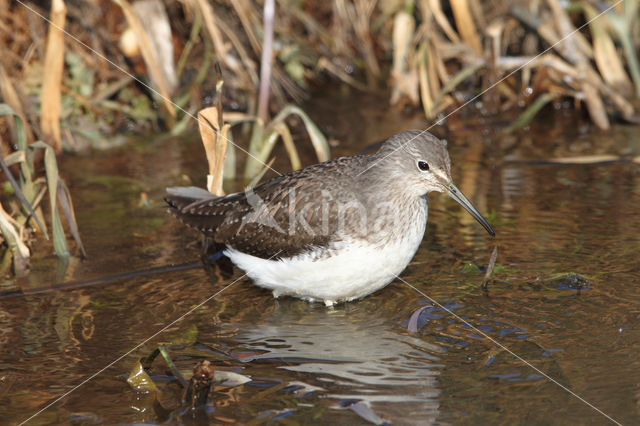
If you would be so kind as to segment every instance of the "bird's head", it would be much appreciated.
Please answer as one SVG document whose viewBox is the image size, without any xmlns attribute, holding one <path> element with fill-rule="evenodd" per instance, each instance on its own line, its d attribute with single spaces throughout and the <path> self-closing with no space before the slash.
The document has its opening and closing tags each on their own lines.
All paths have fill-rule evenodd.
<svg viewBox="0 0 640 426">
<path fill-rule="evenodd" d="M 399 185 L 404 190 L 415 196 L 423 196 L 432 191 L 445 192 L 465 209 L 494 237 L 495 232 L 486 220 L 473 205 L 455 185 L 451 177 L 451 162 L 445 142 L 425 131 L 412 130 L 403 132 L 393 136 L 386 141 L 372 159 L 371 168 L 380 167 L 377 173 L 383 173 L 389 181 Z"/>
</svg>

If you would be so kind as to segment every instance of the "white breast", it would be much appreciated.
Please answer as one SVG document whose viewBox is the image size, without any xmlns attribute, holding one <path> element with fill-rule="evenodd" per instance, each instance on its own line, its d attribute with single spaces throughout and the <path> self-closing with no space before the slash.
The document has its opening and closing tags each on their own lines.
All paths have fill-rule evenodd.
<svg viewBox="0 0 640 426">
<path fill-rule="evenodd" d="M 259 286 L 272 290 L 275 297 L 289 295 L 311 301 L 323 301 L 328 305 L 342 301 L 349 301 L 363 297 L 380 289 L 392 281 L 403 271 L 415 254 L 423 237 L 427 219 L 427 204 L 424 198 L 424 207 L 416 210 L 413 217 L 396 237 L 372 246 L 366 241 L 358 240 L 352 241 L 346 240 L 330 245 L 328 255 L 321 257 L 304 254 L 292 258 L 276 260 L 268 260 L 249 255 L 229 247 L 224 253 Z"/>
</svg>

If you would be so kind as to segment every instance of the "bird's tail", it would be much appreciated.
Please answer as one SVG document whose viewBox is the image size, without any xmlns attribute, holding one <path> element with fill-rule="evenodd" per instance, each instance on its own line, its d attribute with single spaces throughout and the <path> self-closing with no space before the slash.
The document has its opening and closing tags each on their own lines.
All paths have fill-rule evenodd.
<svg viewBox="0 0 640 426">
<path fill-rule="evenodd" d="M 192 187 L 170 187 L 166 189 L 167 194 L 164 199 L 171 208 L 180 211 L 185 207 L 195 202 L 217 198 L 216 196 L 201 188 L 190 186 Z"/>
</svg>

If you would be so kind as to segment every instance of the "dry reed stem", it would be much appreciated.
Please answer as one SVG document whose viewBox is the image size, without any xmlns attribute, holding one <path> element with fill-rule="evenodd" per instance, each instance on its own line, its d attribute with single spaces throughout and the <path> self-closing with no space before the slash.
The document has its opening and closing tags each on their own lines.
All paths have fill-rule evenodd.
<svg viewBox="0 0 640 426">
<path fill-rule="evenodd" d="M 171 102 L 167 85 L 163 72 L 162 72 L 146 31 L 142 24 L 134 12 L 130 4 L 125 0 L 112 0 L 121 7 L 128 24 L 134 32 L 138 43 L 140 47 L 144 62 L 147 66 L 151 78 L 156 84 L 162 98 L 163 103 L 171 116 L 176 118 L 176 112 Z"/>
<path fill-rule="evenodd" d="M 331 62 L 332 61 L 327 58 L 323 56 L 318 59 L 316 64 L 315 71 L 317 72 L 326 71 L 332 74 L 338 78 L 345 83 L 350 85 L 357 89 L 364 91 L 367 91 L 367 86 L 361 83 L 346 72 L 342 68 L 338 67 Z"/>
<path fill-rule="evenodd" d="M 431 88 L 437 88 L 437 90 L 434 90 L 434 94 L 439 94 L 440 88 L 441 87 L 440 82 L 444 84 L 449 81 L 451 77 L 448 72 L 440 51 L 439 46 L 444 42 L 440 40 L 436 33 L 432 41 L 432 45 L 428 47 L 430 51 L 429 59 L 435 63 L 435 67 L 436 73 L 434 73 L 434 83 Z"/>
<path fill-rule="evenodd" d="M 355 8 L 351 8 L 351 21 L 355 32 L 358 38 L 361 42 L 361 50 L 367 65 L 366 69 L 373 77 L 370 85 L 375 86 L 375 80 L 380 74 L 380 68 L 377 61 L 373 46 L 373 42 L 371 37 L 370 24 L 371 17 L 377 1 L 375 0 L 355 0 Z"/>
<path fill-rule="evenodd" d="M 416 69 L 415 62 L 411 60 L 412 44 L 415 26 L 415 22 L 413 17 L 404 11 L 399 11 L 394 18 L 394 22 L 392 38 L 393 44 L 393 62 L 391 75 L 393 80 L 393 87 L 390 102 L 394 104 L 404 97 L 408 98 L 413 104 L 417 104 L 419 100 L 418 90 L 419 86 L 418 74 Z"/>
<path fill-rule="evenodd" d="M 261 49 L 261 58 L 260 81 L 257 115 L 260 120 L 264 123 L 268 122 L 269 113 L 268 109 L 270 92 L 271 74 L 273 59 L 273 37 L 275 13 L 275 0 L 264 0 L 263 25 L 263 37 Z"/>
<path fill-rule="evenodd" d="M 632 84 L 625 71 L 622 63 L 617 53 L 616 48 L 610 35 L 607 31 L 604 24 L 597 19 L 593 19 L 597 16 L 596 8 L 586 3 L 583 7 L 585 12 L 586 18 L 590 21 L 589 25 L 593 38 L 593 45 L 595 62 L 598 69 L 604 80 L 615 89 L 618 93 L 631 94 L 633 89 Z"/>
<path fill-rule="evenodd" d="M 463 41 L 474 50 L 477 54 L 482 55 L 482 44 L 475 25 L 467 0 L 450 0 L 450 2 L 458 31 Z"/>
<path fill-rule="evenodd" d="M 213 44 L 216 57 L 218 61 L 223 63 L 235 74 L 244 80 L 244 84 L 247 85 L 247 90 L 257 84 L 258 78 L 255 72 L 255 63 L 250 59 L 243 46 L 232 31 L 229 31 L 224 22 L 216 19 L 213 8 L 207 0 L 193 0 L 203 16 L 207 32 Z M 237 51 L 246 69 L 243 69 L 236 60 L 230 60 L 228 56 L 229 48 L 225 45 L 222 32 L 228 37 L 232 45 Z"/>
<path fill-rule="evenodd" d="M 251 23 L 251 19 L 252 9 L 250 3 L 246 0 L 235 0 L 231 2 L 239 18 L 252 47 L 254 51 L 254 53 L 259 54 L 261 49 L 261 45 Z"/>
<path fill-rule="evenodd" d="M 422 102 L 424 113 L 427 118 L 432 118 L 432 110 L 434 106 L 433 98 L 430 87 L 429 76 L 430 71 L 427 65 L 428 59 L 428 48 L 426 43 L 423 43 L 420 48 L 418 64 L 419 64 L 418 70 L 420 89 L 420 97 Z"/>
<path fill-rule="evenodd" d="M 348 18 L 344 9 L 344 2 L 337 0 L 332 0 L 332 22 L 330 30 L 333 35 L 332 43 L 330 45 L 332 53 L 333 52 L 338 56 L 343 56 L 348 57 L 352 55 L 351 50 L 348 45 L 349 36 L 348 31 Z"/>
<path fill-rule="evenodd" d="M 45 57 L 44 70 L 41 101 L 41 113 L 40 120 L 43 139 L 47 141 L 54 149 L 57 154 L 62 151 L 62 143 L 60 126 L 61 98 L 61 88 L 64 60 L 64 34 L 61 29 L 65 28 L 66 12 L 66 7 L 63 0 L 53 0 L 51 5 L 50 24 L 49 24 Z"/>
<path fill-rule="evenodd" d="M 545 161 L 551 163 L 564 164 L 594 164 L 612 162 L 625 161 L 625 157 L 618 156 L 616 155 L 602 154 L 600 155 L 588 155 L 569 157 L 560 157 L 552 158 Z"/>
<path fill-rule="evenodd" d="M 234 0 L 231 3 L 239 18 L 255 54 L 260 55 L 261 51 L 261 44 L 254 27 L 260 27 L 260 20 L 257 15 L 251 4 L 248 0 Z M 297 102 L 301 102 L 304 98 L 304 92 L 289 79 L 287 75 L 279 67 L 274 64 L 271 71 L 273 77 L 271 81 L 278 84 L 271 84 L 270 89 L 272 94 L 279 102 L 284 103 L 286 100 L 285 92 Z"/>
<path fill-rule="evenodd" d="M 593 85 L 586 81 L 581 83 L 581 89 L 585 97 L 585 102 L 590 116 L 594 123 L 601 129 L 606 130 L 610 128 L 610 123 L 602 99 L 597 90 Z"/>
<path fill-rule="evenodd" d="M 248 82 L 250 85 L 247 89 L 253 90 L 258 84 L 259 78 L 256 69 L 256 63 L 250 58 L 249 54 L 240 40 L 232 29 L 222 21 L 216 21 L 219 28 L 230 41 L 232 45 L 236 50 L 246 69 L 248 76 Z"/>
<path fill-rule="evenodd" d="M 208 33 L 212 41 L 218 60 L 224 61 L 226 63 L 225 59 L 227 50 L 224 44 L 223 38 L 217 25 L 216 26 L 216 21 L 212 6 L 207 0 L 194 0 L 196 4 L 203 16 Z"/>
<path fill-rule="evenodd" d="M 177 79 L 174 66 L 172 34 L 167 13 L 163 3 L 159 0 L 138 0 L 133 3 L 131 7 L 145 30 L 153 50 L 153 54 L 160 72 L 162 75 L 166 90 L 169 95 L 173 95 L 177 86 Z"/>
<path fill-rule="evenodd" d="M 585 75 L 580 73 L 577 68 L 571 65 L 556 55 L 551 53 L 547 53 L 535 58 L 525 57 L 513 58 L 515 57 L 501 57 L 498 62 L 502 70 L 508 71 L 526 64 L 525 70 L 537 68 L 551 68 L 566 76 L 571 77 L 571 81 L 581 82 L 585 78 L 615 105 L 622 113 L 626 117 L 631 117 L 634 112 L 633 106 L 621 95 L 602 82 L 600 76 L 592 69 L 588 69 Z M 581 90 L 577 86 L 575 90 Z"/>
<path fill-rule="evenodd" d="M 554 18 L 554 22 L 561 38 L 566 37 L 563 43 L 566 43 L 568 47 L 568 51 L 572 51 L 580 54 L 580 56 L 585 56 L 589 58 L 593 58 L 593 51 L 591 46 L 581 33 L 576 31 L 575 27 L 572 23 L 567 13 L 558 0 L 546 0 L 552 12 Z"/>
<path fill-rule="evenodd" d="M 438 62 L 440 61 L 438 57 L 438 52 L 431 42 L 427 42 L 427 48 L 426 52 L 427 58 L 427 76 L 429 80 L 429 85 L 433 99 L 440 95 L 440 80 L 438 80 Z"/>
<path fill-rule="evenodd" d="M 458 43 L 460 42 L 460 38 L 453 28 L 451 26 L 446 16 L 442 10 L 441 4 L 441 0 L 423 0 L 420 7 L 426 7 L 425 1 L 428 1 L 428 5 L 434 16 L 435 20 L 438 24 L 442 30 L 447 36 L 451 42 Z"/>
</svg>

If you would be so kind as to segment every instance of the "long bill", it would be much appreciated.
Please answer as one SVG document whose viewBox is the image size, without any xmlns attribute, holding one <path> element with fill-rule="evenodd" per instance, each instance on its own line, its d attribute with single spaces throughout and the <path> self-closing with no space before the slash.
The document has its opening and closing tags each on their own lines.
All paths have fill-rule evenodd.
<svg viewBox="0 0 640 426">
<path fill-rule="evenodd" d="M 492 227 L 476 208 L 456 186 L 453 182 L 452 182 L 445 186 L 445 188 L 449 196 L 457 202 L 475 218 L 487 231 L 491 236 L 495 236 L 495 233 Z"/>
</svg>

